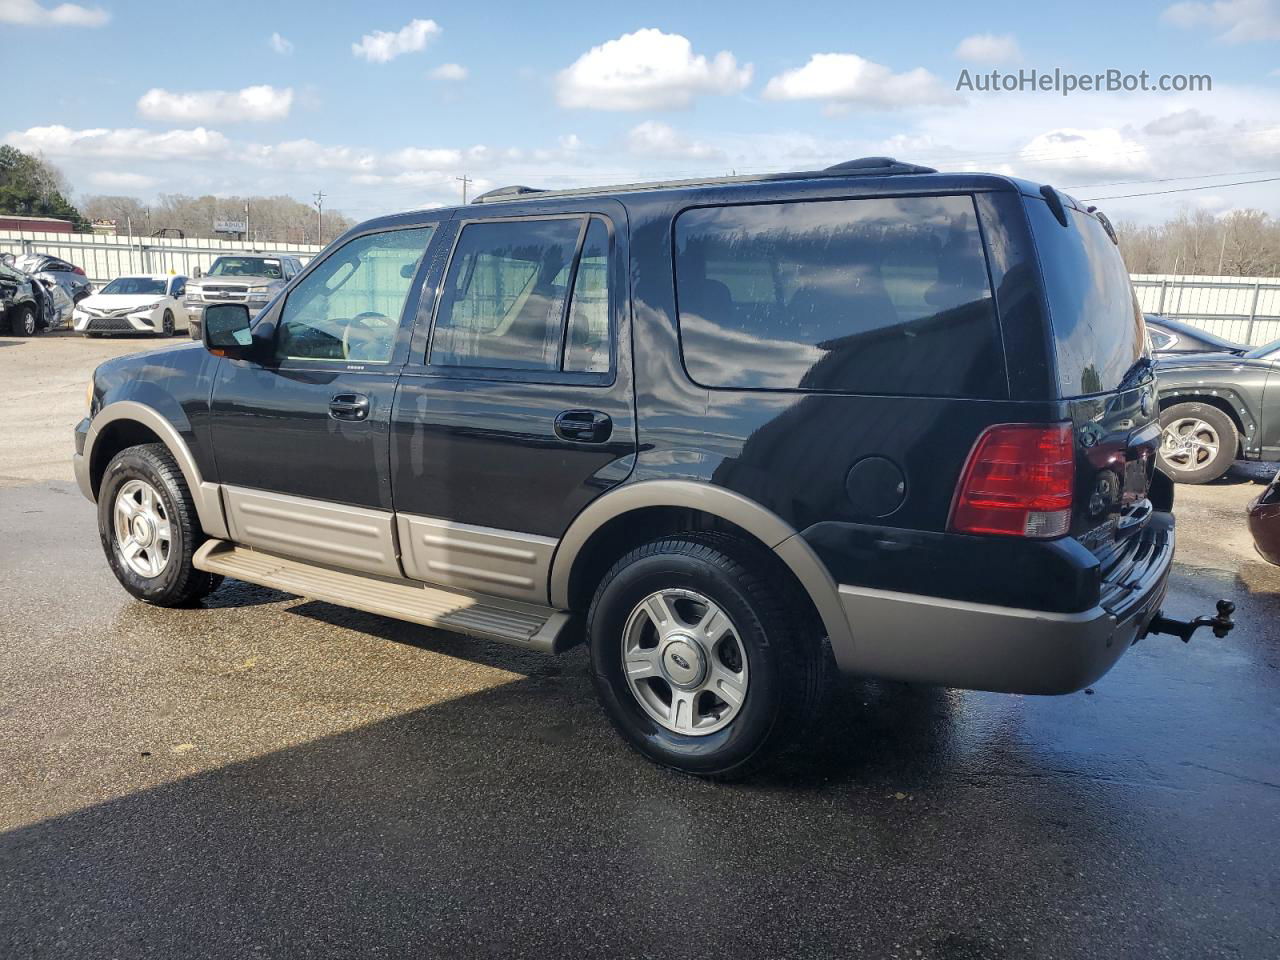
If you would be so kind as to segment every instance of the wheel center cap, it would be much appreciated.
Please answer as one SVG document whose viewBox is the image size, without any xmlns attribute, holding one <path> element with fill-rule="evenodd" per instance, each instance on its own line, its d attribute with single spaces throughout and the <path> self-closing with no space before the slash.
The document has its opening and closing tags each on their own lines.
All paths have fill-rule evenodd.
<svg viewBox="0 0 1280 960">
<path fill-rule="evenodd" d="M 134 539 L 138 544 L 144 547 L 150 545 L 153 537 L 153 529 L 151 523 L 146 517 L 139 515 L 134 518 L 131 523 L 131 532 Z"/>
<path fill-rule="evenodd" d="M 690 638 L 678 636 L 670 640 L 663 649 L 661 662 L 663 672 L 673 685 L 683 688 L 695 687 L 702 681 L 705 671 L 705 657 L 699 645 Z"/>
</svg>

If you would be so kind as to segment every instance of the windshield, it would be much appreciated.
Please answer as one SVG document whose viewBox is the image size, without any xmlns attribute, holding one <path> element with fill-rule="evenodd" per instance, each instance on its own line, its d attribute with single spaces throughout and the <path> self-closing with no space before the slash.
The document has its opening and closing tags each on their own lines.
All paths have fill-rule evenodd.
<svg viewBox="0 0 1280 960">
<path fill-rule="evenodd" d="M 117 294 L 136 295 L 163 295 L 165 291 L 165 280 L 146 277 L 120 277 L 111 281 L 100 292 L 105 295 Z"/>
<path fill-rule="evenodd" d="M 1245 354 L 1245 357 L 1252 359 L 1261 359 L 1280 360 L 1280 340 L 1276 340 L 1256 348 Z"/>
<path fill-rule="evenodd" d="M 1067 206 L 1068 226 L 1063 227 L 1043 200 L 1028 198 L 1026 205 L 1041 263 L 1049 312 L 1057 350 L 1059 383 L 1063 398 L 1117 390 L 1146 350 L 1145 324 L 1119 251 L 1097 219 Z"/>
<path fill-rule="evenodd" d="M 255 257 L 219 257 L 207 272 L 207 276 L 233 276 L 260 277 L 272 279 L 283 279 L 281 260 Z"/>
</svg>

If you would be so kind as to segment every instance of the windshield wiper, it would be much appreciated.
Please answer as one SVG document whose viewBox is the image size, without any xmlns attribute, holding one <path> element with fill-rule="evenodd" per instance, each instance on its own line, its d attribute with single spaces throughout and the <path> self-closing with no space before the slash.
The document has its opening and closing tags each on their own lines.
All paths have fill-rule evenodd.
<svg viewBox="0 0 1280 960">
<path fill-rule="evenodd" d="M 1121 378 L 1117 389 L 1126 389 L 1140 382 L 1155 369 L 1155 362 L 1150 356 L 1142 355 L 1132 364 Z"/>
</svg>

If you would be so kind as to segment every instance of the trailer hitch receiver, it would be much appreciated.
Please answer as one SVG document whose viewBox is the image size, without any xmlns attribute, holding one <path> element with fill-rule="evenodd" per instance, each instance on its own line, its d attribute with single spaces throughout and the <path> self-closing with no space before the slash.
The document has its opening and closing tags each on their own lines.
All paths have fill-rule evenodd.
<svg viewBox="0 0 1280 960">
<path fill-rule="evenodd" d="M 1176 620 L 1159 613 L 1153 618 L 1148 628 L 1149 633 L 1177 636 L 1185 643 L 1190 641 L 1195 631 L 1201 627 L 1210 627 L 1215 637 L 1225 638 L 1235 625 L 1232 616 L 1235 610 L 1235 603 L 1221 598 L 1216 604 L 1217 617 L 1199 617 L 1191 621 Z"/>
</svg>

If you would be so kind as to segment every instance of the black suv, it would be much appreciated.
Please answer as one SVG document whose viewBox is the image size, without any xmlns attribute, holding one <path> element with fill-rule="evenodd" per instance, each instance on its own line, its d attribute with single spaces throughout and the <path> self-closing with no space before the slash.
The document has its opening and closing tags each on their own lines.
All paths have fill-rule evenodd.
<svg viewBox="0 0 1280 960">
<path fill-rule="evenodd" d="M 1052 189 L 993 175 L 956 174 L 875 158 L 804 173 L 555 192 L 505 187 L 467 206 L 379 218 L 351 230 L 308 265 L 254 320 L 243 305 L 209 306 L 201 345 L 111 360 L 95 371 L 89 416 L 77 427 L 75 469 L 84 494 L 98 503 L 102 544 L 119 581 L 139 599 L 166 606 L 193 602 L 229 576 L 334 603 L 554 654 L 585 637 L 602 705 L 625 737 L 652 760 L 698 774 L 731 778 L 755 768 L 802 729 L 820 699 L 828 660 L 847 673 L 976 689 L 1046 694 L 1072 692 L 1099 678 L 1144 633 L 1193 629 L 1158 616 L 1174 547 L 1171 482 L 1153 469 L 1161 431 L 1142 318 L 1107 220 Z"/>
</svg>

